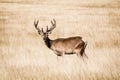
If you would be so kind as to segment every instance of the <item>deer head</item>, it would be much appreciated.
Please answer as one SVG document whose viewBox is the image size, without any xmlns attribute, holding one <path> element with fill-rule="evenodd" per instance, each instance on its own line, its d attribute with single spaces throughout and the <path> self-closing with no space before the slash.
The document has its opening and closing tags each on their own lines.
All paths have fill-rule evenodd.
<svg viewBox="0 0 120 80">
<path fill-rule="evenodd" d="M 51 25 L 50 29 L 48 29 L 48 26 L 46 26 L 47 28 L 45 32 L 42 27 L 40 30 L 38 27 L 39 20 L 35 21 L 37 20 L 34 21 L 34 25 L 36 29 L 38 32 L 38 34 L 42 36 L 44 40 L 48 38 L 49 35 L 56 26 L 56 22 L 54 18 L 52 22 L 51 20 L 52 27 Z"/>
</svg>

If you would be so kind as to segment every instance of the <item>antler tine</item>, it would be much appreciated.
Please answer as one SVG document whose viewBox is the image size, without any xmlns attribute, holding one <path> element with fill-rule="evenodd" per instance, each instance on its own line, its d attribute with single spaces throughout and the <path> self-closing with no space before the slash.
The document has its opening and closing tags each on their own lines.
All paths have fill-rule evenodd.
<svg viewBox="0 0 120 80">
<path fill-rule="evenodd" d="M 37 27 L 39 22 L 39 20 L 36 21 L 35 19 L 34 23 L 35 27 Z"/>
<path fill-rule="evenodd" d="M 54 28 L 56 26 L 56 22 L 54 18 L 53 21 L 51 21 L 51 23 Z M 54 22 L 53 22 L 54 21 Z"/>
<path fill-rule="evenodd" d="M 38 30 L 40 30 L 38 27 L 39 20 L 36 21 L 35 19 L 34 24 L 35 28 Z"/>
<path fill-rule="evenodd" d="M 53 17 L 54 24 L 56 25 L 56 21 Z"/>
<path fill-rule="evenodd" d="M 56 22 L 54 18 L 53 21 L 51 21 L 52 26 L 51 27 L 49 30 L 46 31 L 49 32 L 53 30 L 56 26 Z"/>
<path fill-rule="evenodd" d="M 41 34 L 41 31 L 38 27 L 39 20 L 36 21 L 35 19 L 34 24 L 35 28 L 37 29 L 39 34 Z"/>
<path fill-rule="evenodd" d="M 46 32 L 48 31 L 48 26 L 45 27 L 47 27 Z"/>
<path fill-rule="evenodd" d="M 44 33 L 43 27 L 41 30 L 42 30 L 42 33 Z"/>
</svg>

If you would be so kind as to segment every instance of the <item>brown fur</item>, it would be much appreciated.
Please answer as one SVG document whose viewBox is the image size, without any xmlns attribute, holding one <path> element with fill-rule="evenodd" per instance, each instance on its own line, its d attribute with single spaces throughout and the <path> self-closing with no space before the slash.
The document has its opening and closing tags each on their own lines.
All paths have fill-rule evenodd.
<svg viewBox="0 0 120 80">
<path fill-rule="evenodd" d="M 85 50 L 87 43 L 82 40 L 82 37 L 79 36 L 66 38 L 60 38 L 53 40 L 49 39 L 48 34 L 50 34 L 50 33 L 56 26 L 56 22 L 53 18 L 54 24 L 51 20 L 52 27 L 49 29 L 48 30 L 48 26 L 46 32 L 43 31 L 43 28 L 41 31 L 37 26 L 39 21 L 35 22 L 34 23 L 35 27 L 40 35 L 42 36 L 45 43 L 47 47 L 54 51 L 54 52 L 57 56 L 61 56 L 65 54 L 77 54 L 79 56 L 83 56 L 83 55 L 87 57 L 86 53 L 85 55 Z"/>
<path fill-rule="evenodd" d="M 78 36 L 76 37 L 63 38 L 55 39 L 56 40 L 51 40 L 51 48 L 49 49 L 52 49 L 55 53 L 57 55 L 61 56 L 65 54 L 77 54 L 79 57 L 80 55 L 83 56 L 83 52 L 85 54 L 84 52 L 85 48 L 84 49 L 85 43 L 82 39 L 83 38 Z"/>
</svg>

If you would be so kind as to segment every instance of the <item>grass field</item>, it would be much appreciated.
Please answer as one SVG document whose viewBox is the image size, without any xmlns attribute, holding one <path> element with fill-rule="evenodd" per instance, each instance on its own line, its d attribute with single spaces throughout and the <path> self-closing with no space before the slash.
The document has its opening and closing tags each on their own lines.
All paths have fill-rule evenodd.
<svg viewBox="0 0 120 80">
<path fill-rule="evenodd" d="M 118 0 L 81 0 L 59 0 L 61 1 L 53 0 L 30 0 L 26 1 L 22 0 L 13 0 L 15 1 L 7 0 L 1 0 L 0 3 L 0 80 L 119 80 L 120 78 L 120 21 L 120 1 Z M 51 39 L 62 38 L 73 36 L 81 36 L 87 40 L 88 44 L 86 50 L 86 54 L 88 55 L 88 59 L 83 60 L 75 55 L 67 55 L 60 57 L 57 61 L 57 56 L 50 50 L 46 47 L 42 38 L 38 34 L 34 27 L 33 23 L 35 19 L 39 19 L 39 27 L 46 29 L 46 25 L 51 25 L 50 22 L 53 18 L 57 21 L 57 27 L 55 28 L 50 36 Z"/>
</svg>

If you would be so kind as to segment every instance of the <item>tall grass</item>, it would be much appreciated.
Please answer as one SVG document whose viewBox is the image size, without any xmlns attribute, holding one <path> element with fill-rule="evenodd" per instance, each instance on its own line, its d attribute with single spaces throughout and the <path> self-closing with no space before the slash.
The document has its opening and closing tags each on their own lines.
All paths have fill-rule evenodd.
<svg viewBox="0 0 120 80">
<path fill-rule="evenodd" d="M 59 4 L 56 0 L 43 2 L 38 2 L 38 4 L 31 4 L 24 1 L 22 2 L 11 1 L 7 0 L 6 2 L 1 1 L 0 6 L 0 80 L 119 80 L 120 78 L 120 51 L 119 53 L 120 47 L 120 15 L 120 10 L 119 6 L 115 7 L 114 5 L 118 3 L 111 3 L 111 5 L 106 7 L 102 6 L 103 3 L 98 3 L 98 0 L 94 1 L 95 6 L 86 6 L 87 2 L 86 4 L 79 1 L 79 3 L 83 5 L 78 5 L 78 2 L 70 0 L 70 2 L 62 1 Z M 86 49 L 86 54 L 88 55 L 88 59 L 84 59 L 80 58 L 75 55 L 65 55 L 57 60 L 57 56 L 49 49 L 45 45 L 42 38 L 38 34 L 34 27 L 33 23 L 35 19 L 39 19 L 40 21 L 39 27 L 46 29 L 46 25 L 50 25 L 50 19 L 55 18 L 57 22 L 57 26 L 50 36 L 51 40 L 52 39 L 74 36 L 81 36 L 89 42 Z M 105 5 L 113 1 L 105 0 Z M 98 8 L 97 4 L 102 5 Z M 68 3 L 70 5 L 64 5 Z M 87 3 L 90 5 L 90 2 Z"/>
</svg>

